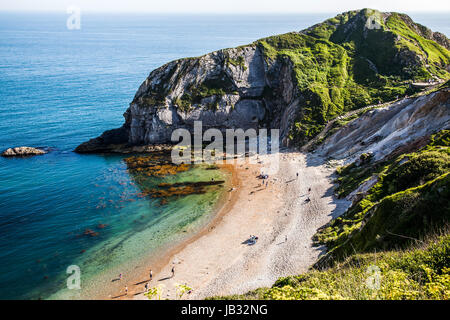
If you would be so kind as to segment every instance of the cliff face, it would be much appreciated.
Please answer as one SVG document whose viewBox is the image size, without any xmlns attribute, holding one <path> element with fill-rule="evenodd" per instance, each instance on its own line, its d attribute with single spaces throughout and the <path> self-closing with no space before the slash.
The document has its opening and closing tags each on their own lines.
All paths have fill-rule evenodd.
<svg viewBox="0 0 450 320">
<path fill-rule="evenodd" d="M 192 129 L 194 121 L 202 121 L 204 130 L 212 127 L 224 130 L 228 128 L 240 128 L 244 129 L 270 126 L 279 128 L 286 133 L 288 128 L 288 119 L 293 111 L 289 106 L 295 102 L 294 83 L 292 77 L 292 68 L 287 60 L 269 63 L 265 60 L 262 50 L 255 44 L 247 46 L 217 51 L 198 58 L 191 58 L 172 62 L 152 72 L 140 88 L 125 115 L 126 121 L 125 125 L 129 130 L 129 142 L 135 144 L 165 143 L 169 141 L 173 129 L 180 128 Z M 272 91 L 280 93 L 270 98 Z"/>
<path fill-rule="evenodd" d="M 171 62 L 151 72 L 148 78 L 142 83 L 129 107 L 124 114 L 125 122 L 122 128 L 107 131 L 101 136 L 79 146 L 75 151 L 82 152 L 111 151 L 110 145 L 126 144 L 135 145 L 158 144 L 170 143 L 172 131 L 178 128 L 192 129 L 195 121 L 202 121 L 203 129 L 216 128 L 223 131 L 228 128 L 241 128 L 245 130 L 249 128 L 272 127 L 280 128 L 282 135 L 286 136 L 289 129 L 289 120 L 295 112 L 298 102 L 295 98 L 295 84 L 292 77 L 292 64 L 286 59 L 270 63 L 265 60 L 261 48 L 256 44 L 217 51 L 198 58 L 188 58 Z M 273 92 L 280 93 L 275 96 Z"/>
<path fill-rule="evenodd" d="M 265 119 L 266 113 L 265 105 L 261 99 L 265 84 L 265 67 L 261 52 L 255 45 L 234 49 L 223 50 L 211 53 L 199 58 L 190 58 L 172 62 L 152 72 L 138 90 L 134 99 L 125 115 L 126 124 L 129 128 L 129 142 L 141 144 L 162 143 L 170 141 L 172 130 L 180 127 L 190 128 L 196 120 L 202 121 L 204 127 L 227 128 L 239 127 L 244 128 L 257 127 L 259 122 Z M 239 63 L 230 62 L 239 59 Z"/>
<path fill-rule="evenodd" d="M 128 144 L 135 145 L 169 143 L 173 129 L 181 128 L 192 129 L 194 120 L 202 120 L 204 130 L 212 127 L 224 130 L 228 128 L 279 128 L 282 141 L 285 145 L 302 144 L 318 133 L 327 121 L 346 111 L 377 102 L 393 100 L 397 97 L 414 92 L 409 82 L 417 80 L 442 79 L 450 78 L 448 67 L 450 63 L 449 42 L 447 37 L 414 23 L 408 16 L 365 9 L 347 12 L 305 30 L 262 39 L 246 46 L 221 50 L 196 58 L 181 59 L 167 64 L 153 71 L 140 87 L 125 114 L 125 122 L 122 128 L 110 131 L 78 147 L 77 152 L 90 152 L 108 150 L 108 144 Z"/>
<path fill-rule="evenodd" d="M 350 122 L 328 138 L 315 151 L 323 156 L 334 159 L 346 159 L 347 163 L 356 160 L 363 154 L 371 154 L 374 161 L 381 161 L 388 157 L 392 157 L 407 151 L 409 147 L 418 146 L 431 135 L 441 130 L 450 130 L 450 89 L 446 88 L 433 93 L 415 98 L 404 99 L 385 107 L 371 110 L 366 112 L 358 118 Z"/>
</svg>

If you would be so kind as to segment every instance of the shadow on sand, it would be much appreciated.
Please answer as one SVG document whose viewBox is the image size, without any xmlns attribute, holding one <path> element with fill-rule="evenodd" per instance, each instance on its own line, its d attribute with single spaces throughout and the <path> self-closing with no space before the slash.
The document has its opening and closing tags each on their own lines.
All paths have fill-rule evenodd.
<svg viewBox="0 0 450 320">
<path fill-rule="evenodd" d="M 171 276 L 170 276 L 163 278 L 162 278 L 157 281 L 163 281 L 168 280 L 174 277 L 173 275 Z"/>
</svg>

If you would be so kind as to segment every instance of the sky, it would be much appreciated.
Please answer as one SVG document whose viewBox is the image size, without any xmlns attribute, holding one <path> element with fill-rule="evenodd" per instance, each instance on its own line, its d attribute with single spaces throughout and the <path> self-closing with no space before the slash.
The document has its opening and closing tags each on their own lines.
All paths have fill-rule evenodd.
<svg viewBox="0 0 450 320">
<path fill-rule="evenodd" d="M 0 11 L 55 11 L 66 12 L 67 8 L 74 6 L 85 12 L 134 12 L 157 13 L 232 13 L 236 14 L 261 13 L 300 13 L 341 12 L 364 8 L 371 8 L 383 11 L 412 12 L 450 12 L 450 0 L 444 0 L 319 0 L 311 0 L 307 1 L 295 0 L 12 0 L 0 0 Z"/>
</svg>

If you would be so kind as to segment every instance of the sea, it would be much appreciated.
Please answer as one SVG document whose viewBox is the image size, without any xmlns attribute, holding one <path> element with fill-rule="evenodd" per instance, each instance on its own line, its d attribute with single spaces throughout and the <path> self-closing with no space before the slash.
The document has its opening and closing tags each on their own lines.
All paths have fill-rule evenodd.
<svg viewBox="0 0 450 320">
<path fill-rule="evenodd" d="M 195 234 L 211 221 L 226 187 L 210 187 L 206 193 L 175 198 L 163 205 L 159 199 L 137 196 L 142 190 L 137 178 L 127 167 L 123 155 L 82 155 L 72 152 L 77 145 L 123 123 L 123 114 L 139 86 L 152 70 L 174 59 L 197 56 L 220 49 L 247 44 L 264 37 L 303 29 L 333 16 L 336 12 L 315 14 L 255 15 L 181 15 L 80 13 L 80 29 L 67 28 L 67 13 L 0 12 L 0 151 L 13 146 L 43 147 L 50 151 L 47 155 L 25 158 L 0 158 L 0 299 L 83 299 L 97 296 L 96 289 L 121 273 L 126 274 L 149 257 L 158 257 Z M 147 178 L 146 183 L 156 186 L 160 183 L 191 182 L 218 180 L 230 181 L 230 173 L 222 170 L 210 170 L 200 165 L 174 175 Z M 409 15 L 416 21 L 450 36 L 450 13 L 413 13 Z M 67 280 L 73 275 L 74 265 L 80 273 L 81 289 L 68 289 Z"/>
</svg>

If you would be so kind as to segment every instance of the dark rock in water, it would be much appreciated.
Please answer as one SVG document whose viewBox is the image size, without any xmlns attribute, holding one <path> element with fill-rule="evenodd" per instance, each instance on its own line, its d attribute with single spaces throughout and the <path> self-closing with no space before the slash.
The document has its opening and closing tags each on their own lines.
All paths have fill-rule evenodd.
<svg viewBox="0 0 450 320">
<path fill-rule="evenodd" d="M 74 152 L 81 153 L 85 153 L 108 152 L 112 152 L 110 151 L 119 145 L 125 145 L 128 141 L 128 135 L 127 130 L 123 127 L 118 128 L 106 131 L 100 136 L 83 143 L 76 148 Z"/>
<path fill-rule="evenodd" d="M 185 196 L 195 194 L 202 194 L 206 193 L 206 187 L 218 185 L 222 185 L 225 181 L 222 180 L 218 181 L 212 181 L 190 182 L 183 182 L 170 184 L 168 183 L 163 183 L 159 184 L 157 189 L 146 189 L 141 193 L 145 196 L 149 196 L 152 198 L 162 198 L 161 205 L 166 204 L 168 200 L 167 199 L 174 196 Z"/>
<path fill-rule="evenodd" d="M 94 232 L 94 231 L 90 229 L 86 229 L 83 234 L 84 235 L 94 237 L 98 236 L 99 234 L 98 232 Z"/>
<path fill-rule="evenodd" d="M 218 180 L 216 181 L 210 181 L 190 182 L 182 182 L 170 184 L 168 183 L 162 183 L 158 184 L 158 187 L 163 188 L 178 187 L 183 186 L 200 187 L 216 185 L 220 185 L 226 182 L 223 180 Z"/>
<path fill-rule="evenodd" d="M 143 175 L 148 176 L 159 176 L 174 175 L 180 172 L 186 171 L 190 169 L 190 165 L 186 164 L 180 164 L 164 163 L 164 160 L 156 156 L 141 156 L 137 157 L 133 156 L 131 157 L 123 159 L 131 173 Z"/>
<path fill-rule="evenodd" d="M 169 144 L 145 145 L 128 144 L 128 130 L 124 125 L 122 127 L 106 131 L 100 136 L 83 143 L 77 147 L 74 151 L 78 153 L 118 153 L 122 154 L 135 153 L 171 152 L 173 146 Z"/>
<path fill-rule="evenodd" d="M 39 149 L 36 148 L 23 146 L 23 147 L 8 148 L 8 149 L 4 151 L 1 155 L 4 157 L 22 157 L 27 156 L 42 155 L 47 153 L 46 151 Z"/>
</svg>

